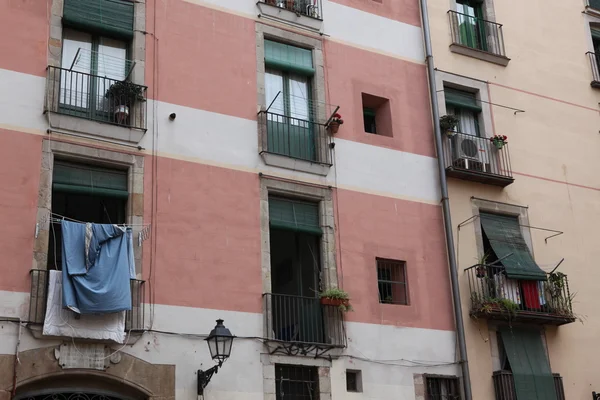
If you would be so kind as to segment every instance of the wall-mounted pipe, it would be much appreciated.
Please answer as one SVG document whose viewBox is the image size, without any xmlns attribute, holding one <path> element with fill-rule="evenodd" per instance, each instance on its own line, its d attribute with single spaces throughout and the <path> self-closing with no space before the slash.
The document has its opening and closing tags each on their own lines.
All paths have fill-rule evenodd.
<svg viewBox="0 0 600 400">
<path fill-rule="evenodd" d="M 432 52 L 431 40 L 428 17 L 427 0 L 420 0 L 420 4 L 426 57 L 427 68 L 433 118 L 434 134 L 434 139 L 437 155 L 438 166 L 441 194 L 441 199 L 443 214 L 451 282 L 452 295 L 459 349 L 459 360 L 462 372 L 462 378 L 465 400 L 472 400 L 472 393 L 470 379 L 464 329 L 464 324 L 461 304 L 455 251 L 449 203 L 447 181 L 442 156 L 443 152 L 441 130 L 439 124 L 439 112 L 437 98 L 437 93 L 435 79 L 435 71 Z"/>
</svg>

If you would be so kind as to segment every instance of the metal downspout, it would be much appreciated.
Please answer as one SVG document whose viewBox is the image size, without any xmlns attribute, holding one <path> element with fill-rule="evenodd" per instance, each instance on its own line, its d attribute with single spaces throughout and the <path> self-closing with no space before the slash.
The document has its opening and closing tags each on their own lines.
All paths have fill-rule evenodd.
<svg viewBox="0 0 600 400">
<path fill-rule="evenodd" d="M 434 65 L 432 51 L 427 6 L 427 0 L 420 0 L 420 6 L 422 18 L 429 86 L 433 116 L 434 138 L 437 156 L 441 195 L 441 199 L 450 272 L 451 286 L 460 357 L 459 362 L 461 366 L 465 400 L 472 400 L 472 395 L 464 328 L 459 286 L 454 242 L 449 202 L 447 181 L 442 157 L 443 151 L 441 131 L 439 124 L 439 111 L 438 107 Z"/>
</svg>

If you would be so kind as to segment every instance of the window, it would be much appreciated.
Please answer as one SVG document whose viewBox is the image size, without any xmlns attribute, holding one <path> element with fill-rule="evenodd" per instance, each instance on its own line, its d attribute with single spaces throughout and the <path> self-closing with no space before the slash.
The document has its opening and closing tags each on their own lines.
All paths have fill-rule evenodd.
<svg viewBox="0 0 600 400">
<path fill-rule="evenodd" d="M 593 50 L 590 54 L 590 59 L 593 75 L 592 87 L 600 87 L 600 26 L 594 23 L 590 28 L 592 38 Z"/>
<path fill-rule="evenodd" d="M 379 302 L 386 304 L 393 304 L 408 305 L 408 296 L 406 274 L 406 266 L 405 262 L 385 259 L 377 259 L 377 271 L 379 294 Z"/>
<path fill-rule="evenodd" d="M 318 376 L 317 368 L 313 367 L 293 365 L 286 365 L 276 364 L 275 367 L 276 400 L 319 400 Z"/>
<path fill-rule="evenodd" d="M 357 370 L 346 370 L 346 383 L 348 392 L 362 392 L 362 376 L 361 371 Z"/>
<path fill-rule="evenodd" d="M 392 131 L 391 107 L 388 99 L 369 94 L 362 93 L 362 104 L 364 127 L 365 133 L 375 134 L 383 136 L 393 136 Z"/>
<path fill-rule="evenodd" d="M 483 7 L 482 8 L 483 1 L 475 0 L 457 0 L 457 6 L 460 40 L 460 44 L 473 48 L 485 51 L 488 51 L 486 27 L 484 20 Z"/>
<path fill-rule="evenodd" d="M 52 204 L 52 212 L 75 220 L 96 223 L 110 223 L 121 224 L 126 222 L 126 208 L 128 196 L 127 171 L 110 169 L 91 165 L 79 164 L 61 161 L 55 161 L 53 171 Z M 48 257 L 48 269 L 61 269 L 62 256 L 62 238 L 60 224 L 51 224 Z"/>
<path fill-rule="evenodd" d="M 459 120 L 459 124 L 456 129 L 461 133 L 474 136 L 481 136 L 481 132 L 479 122 L 480 114 L 482 110 L 476 97 L 475 93 L 468 92 L 451 88 L 444 87 L 446 106 L 446 111 L 448 115 L 455 115 Z"/>
<path fill-rule="evenodd" d="M 426 400 L 460 400 L 461 398 L 459 384 L 459 379 L 456 377 L 449 377 L 427 376 L 425 377 L 426 389 Z"/>
<path fill-rule="evenodd" d="M 315 71 L 313 66 L 312 51 L 305 49 L 265 39 L 265 87 L 267 110 L 267 132 L 268 136 L 267 145 L 269 152 L 285 155 L 290 157 L 316 161 L 316 136 L 313 111 L 311 82 Z"/>
</svg>

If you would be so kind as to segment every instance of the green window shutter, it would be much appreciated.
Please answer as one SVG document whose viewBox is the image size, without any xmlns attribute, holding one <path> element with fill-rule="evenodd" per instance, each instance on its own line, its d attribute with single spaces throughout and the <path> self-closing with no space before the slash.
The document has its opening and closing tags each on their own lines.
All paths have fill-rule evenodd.
<svg viewBox="0 0 600 400">
<path fill-rule="evenodd" d="M 486 235 L 495 254 L 501 262 L 505 269 L 507 277 L 513 279 L 536 280 L 546 280 L 546 273 L 536 264 L 522 235 L 519 224 L 518 218 L 509 216 L 485 213 L 481 212 L 480 216 L 482 228 Z"/>
<path fill-rule="evenodd" d="M 466 92 L 454 89 L 448 88 L 444 88 L 445 98 L 446 104 L 451 107 L 463 109 L 466 109 L 477 112 L 481 112 L 482 109 L 474 93 Z"/>
<path fill-rule="evenodd" d="M 512 327 L 502 327 L 500 331 L 503 344 L 507 356 L 512 370 L 516 395 L 517 399 L 536 400 L 557 400 L 554 380 L 544 346 L 542 342 L 540 332 L 535 330 Z"/>
<path fill-rule="evenodd" d="M 279 70 L 281 70 L 296 73 L 302 75 L 310 76 L 314 75 L 315 71 L 313 64 L 312 51 L 305 49 L 281 43 L 268 40 L 264 40 L 265 54 L 265 66 Z"/>
<path fill-rule="evenodd" d="M 107 169 L 95 166 L 75 164 L 57 161 L 54 165 L 53 174 L 53 190 L 63 192 L 121 198 L 128 198 L 127 173 L 126 171 Z"/>
<path fill-rule="evenodd" d="M 133 39 L 134 12 L 134 2 L 129 0 L 65 0 L 63 12 L 63 25 L 89 32 L 121 39 L 128 40 Z"/>
<path fill-rule="evenodd" d="M 319 221 L 319 208 L 318 204 L 278 198 L 269 198 L 269 220 L 271 228 L 283 229 L 309 233 L 318 235 L 322 234 Z"/>
</svg>

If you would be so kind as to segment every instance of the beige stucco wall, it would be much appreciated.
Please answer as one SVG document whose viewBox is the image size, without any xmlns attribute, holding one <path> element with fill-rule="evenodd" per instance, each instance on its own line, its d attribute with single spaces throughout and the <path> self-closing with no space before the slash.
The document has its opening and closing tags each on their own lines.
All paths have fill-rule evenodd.
<svg viewBox="0 0 600 400">
<path fill-rule="evenodd" d="M 454 0 L 429 0 L 429 11 L 435 62 L 438 69 L 486 81 L 491 102 L 524 110 L 516 115 L 509 109 L 482 104 L 492 112 L 492 133 L 486 127 L 486 136 L 495 133 L 508 135 L 513 174 L 515 182 L 504 189 L 449 178 L 450 198 L 454 233 L 457 246 L 463 310 L 465 315 L 467 343 L 474 398 L 480 400 L 495 399 L 491 376 L 493 371 L 492 342 L 486 321 L 469 319 L 470 295 L 464 269 L 476 263 L 477 255 L 475 224 L 470 223 L 457 230 L 458 224 L 474 214 L 472 197 L 526 206 L 530 225 L 564 231 L 563 235 L 544 241 L 551 233 L 531 229 L 532 244 L 536 260 L 546 271 L 565 257 L 559 270 L 568 274 L 571 292 L 576 292 L 574 311 L 584 320 L 556 328 L 546 327 L 546 339 L 552 371 L 563 375 L 567 399 L 591 398 L 592 390 L 600 391 L 600 378 L 594 366 L 600 354 L 596 339 L 600 333 L 600 312 L 597 307 L 597 288 L 600 277 L 597 261 L 600 257 L 600 137 L 599 90 L 590 88 L 592 76 L 586 52 L 590 50 L 589 27 L 591 17 L 583 13 L 585 3 L 580 0 L 553 2 L 538 0 L 497 0 L 494 5 L 496 21 L 503 24 L 506 54 L 512 61 L 505 67 L 450 52 L 448 48 L 451 42 L 447 11 L 454 8 Z"/>
</svg>

